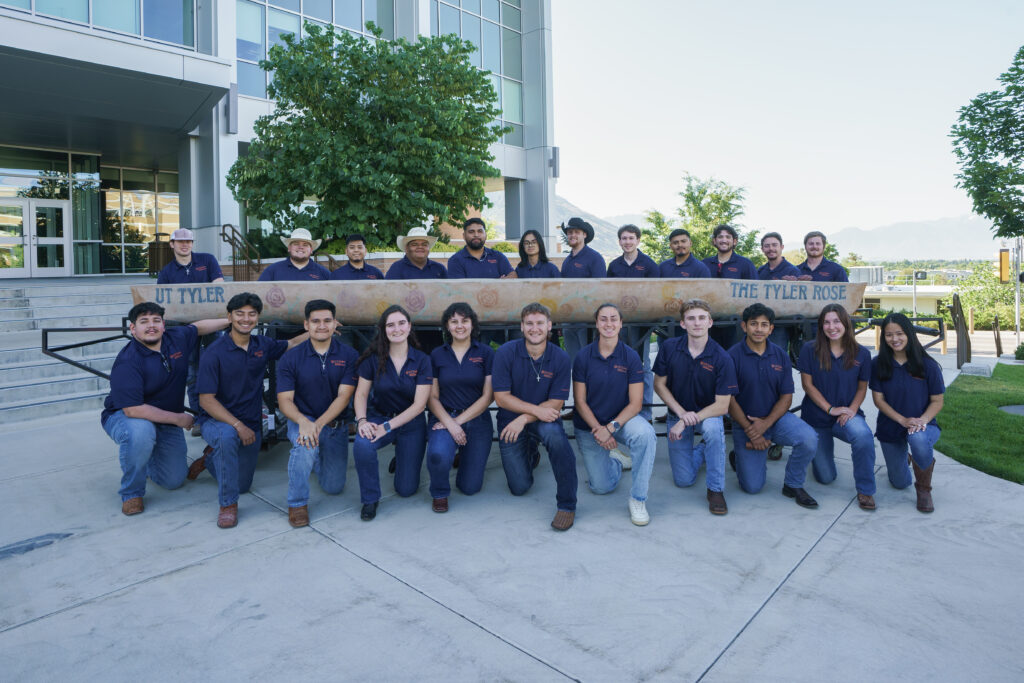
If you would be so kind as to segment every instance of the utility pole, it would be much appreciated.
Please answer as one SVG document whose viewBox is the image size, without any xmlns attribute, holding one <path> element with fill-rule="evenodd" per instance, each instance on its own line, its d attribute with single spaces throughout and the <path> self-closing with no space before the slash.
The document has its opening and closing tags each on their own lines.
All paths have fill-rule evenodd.
<svg viewBox="0 0 1024 683">
<path fill-rule="evenodd" d="M 1018 236 L 1015 242 L 1015 255 L 1014 259 L 1015 269 L 1015 323 L 1016 341 L 1018 348 L 1021 343 L 1021 330 L 1020 326 L 1021 314 L 1021 284 L 1022 238 Z"/>
</svg>

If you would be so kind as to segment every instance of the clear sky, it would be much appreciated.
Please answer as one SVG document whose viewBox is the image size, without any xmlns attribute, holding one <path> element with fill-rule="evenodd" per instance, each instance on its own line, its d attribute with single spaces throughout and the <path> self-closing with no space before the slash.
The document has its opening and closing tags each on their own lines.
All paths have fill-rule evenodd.
<svg viewBox="0 0 1024 683">
<path fill-rule="evenodd" d="M 868 229 L 892 223 L 964 215 L 972 210 L 965 193 L 954 187 L 956 167 L 948 134 L 960 108 L 981 91 L 992 90 L 1024 40 L 1024 3 L 1020 0 L 864 0 L 842 3 L 825 0 L 552 0 L 555 142 L 561 149 L 561 173 L 556 192 L 586 210 L 603 217 L 655 209 L 674 213 L 684 171 L 747 188 L 745 227 L 780 231 L 788 240 L 816 228 L 832 234 L 850 225 Z"/>
</svg>

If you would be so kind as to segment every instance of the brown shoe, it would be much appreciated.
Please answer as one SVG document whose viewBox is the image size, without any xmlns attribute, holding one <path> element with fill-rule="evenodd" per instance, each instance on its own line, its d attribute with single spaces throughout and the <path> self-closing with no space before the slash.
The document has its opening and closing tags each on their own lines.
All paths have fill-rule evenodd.
<svg viewBox="0 0 1024 683">
<path fill-rule="evenodd" d="M 922 469 L 912 462 L 915 478 L 915 486 L 917 493 L 917 509 L 923 513 L 930 513 L 934 511 L 933 501 L 931 495 L 931 481 L 935 463 L 934 459 L 930 466 L 926 469 Z"/>
<path fill-rule="evenodd" d="M 565 531 L 572 527 L 574 523 L 574 511 L 562 510 L 558 510 L 551 524 L 552 528 L 559 531 Z"/>
<path fill-rule="evenodd" d="M 194 480 L 198 477 L 200 473 L 206 469 L 205 460 L 206 458 L 213 450 L 211 446 L 206 446 L 202 455 L 191 463 L 188 470 L 187 477 L 188 480 Z"/>
<path fill-rule="evenodd" d="M 868 511 L 872 511 L 876 510 L 876 505 L 872 495 L 858 493 L 857 498 L 858 504 L 861 509 Z"/>
<path fill-rule="evenodd" d="M 237 514 L 238 506 L 236 502 L 235 504 L 220 507 L 220 510 L 217 521 L 217 526 L 221 528 L 231 528 L 237 526 Z"/>
<path fill-rule="evenodd" d="M 433 512 L 438 513 L 444 513 L 449 510 L 448 497 L 443 497 L 441 498 L 434 498 L 432 502 L 432 508 Z"/>
<path fill-rule="evenodd" d="M 123 501 L 122 506 L 122 513 L 127 516 L 135 515 L 143 512 L 144 508 L 143 497 L 136 497 Z"/>
<path fill-rule="evenodd" d="M 707 489 L 707 498 L 709 505 L 709 510 L 712 514 L 719 515 L 723 515 L 727 514 L 728 510 L 725 498 L 723 492 Z"/>
<path fill-rule="evenodd" d="M 293 507 L 289 507 L 288 515 L 290 525 L 296 528 L 308 526 L 309 524 L 308 506 Z"/>
</svg>

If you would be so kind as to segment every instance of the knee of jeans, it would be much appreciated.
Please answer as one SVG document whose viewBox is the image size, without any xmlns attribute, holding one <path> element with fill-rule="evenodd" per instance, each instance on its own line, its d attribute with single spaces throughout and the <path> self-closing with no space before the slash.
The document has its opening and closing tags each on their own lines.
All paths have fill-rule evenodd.
<svg viewBox="0 0 1024 683">
<path fill-rule="evenodd" d="M 477 494 L 482 490 L 482 482 L 469 485 L 456 481 L 456 488 L 465 495 L 470 496 Z"/>
<path fill-rule="evenodd" d="M 890 469 L 888 472 L 888 478 L 893 488 L 900 490 L 908 488 L 912 482 L 912 479 L 903 472 L 898 472 Z"/>
<path fill-rule="evenodd" d="M 293 464 L 298 465 L 307 466 L 311 468 L 316 459 L 318 453 L 318 449 L 308 447 L 294 444 L 290 451 L 290 456 L 289 465 Z"/>
<path fill-rule="evenodd" d="M 537 434 L 542 441 L 551 438 L 557 438 L 565 434 L 564 429 L 559 421 L 554 422 L 537 422 Z"/>
<path fill-rule="evenodd" d="M 376 449 L 370 441 L 358 435 L 353 444 L 353 456 L 354 460 L 362 462 L 370 461 L 376 458 Z"/>
<path fill-rule="evenodd" d="M 724 440 L 724 424 L 721 417 L 708 418 L 703 421 L 701 425 L 701 433 L 705 442 L 710 442 L 716 440 Z"/>
<path fill-rule="evenodd" d="M 601 483 L 604 485 L 596 485 L 592 479 L 588 479 L 588 486 L 593 494 L 604 495 L 610 493 L 615 490 L 616 486 L 609 483 Z"/>
<path fill-rule="evenodd" d="M 119 442 L 132 444 L 133 446 L 146 447 L 146 451 L 151 451 L 156 442 L 156 428 L 154 424 L 148 420 L 137 418 L 126 418 L 125 423 L 124 430 L 121 435 Z"/>
<path fill-rule="evenodd" d="M 321 488 L 327 495 L 335 495 L 339 494 L 343 491 L 345 483 L 344 477 L 340 481 L 334 482 L 321 483 Z"/>
<path fill-rule="evenodd" d="M 530 490 L 532 483 L 528 478 L 521 481 L 511 480 L 508 481 L 508 486 L 510 491 L 513 496 L 521 496 L 525 494 Z"/>
<path fill-rule="evenodd" d="M 395 492 L 401 497 L 409 497 L 415 494 L 419 488 L 418 483 L 402 483 L 395 481 Z"/>
</svg>

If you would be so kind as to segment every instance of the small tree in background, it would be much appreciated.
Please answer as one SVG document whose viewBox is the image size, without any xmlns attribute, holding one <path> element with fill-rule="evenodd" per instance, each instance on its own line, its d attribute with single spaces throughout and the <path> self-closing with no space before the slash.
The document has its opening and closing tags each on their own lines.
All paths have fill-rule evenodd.
<svg viewBox="0 0 1024 683">
<path fill-rule="evenodd" d="M 954 292 L 960 295 L 961 303 L 965 313 L 973 307 L 975 314 L 974 318 L 976 329 L 991 329 L 994 318 L 998 314 L 1001 329 L 1014 329 L 1014 287 L 1000 284 L 997 273 L 990 263 L 975 263 L 970 276 L 958 280 L 953 287 Z M 950 322 L 946 306 L 952 305 L 952 294 L 942 302 L 943 315 Z"/>
</svg>

